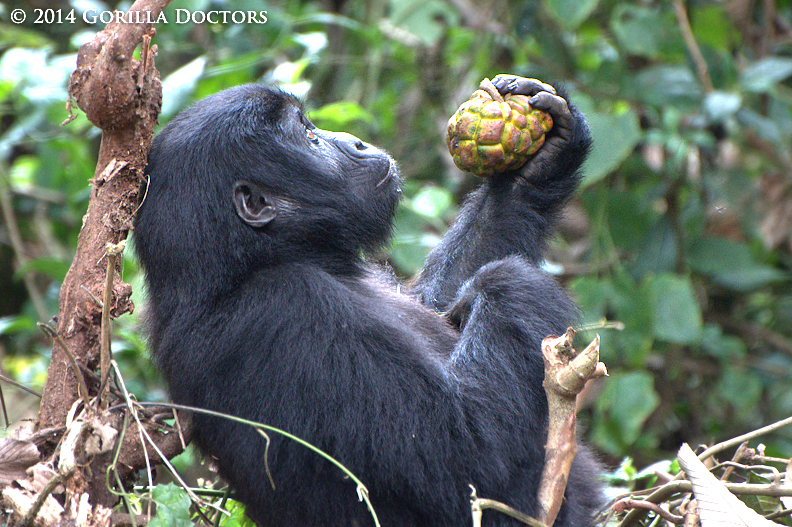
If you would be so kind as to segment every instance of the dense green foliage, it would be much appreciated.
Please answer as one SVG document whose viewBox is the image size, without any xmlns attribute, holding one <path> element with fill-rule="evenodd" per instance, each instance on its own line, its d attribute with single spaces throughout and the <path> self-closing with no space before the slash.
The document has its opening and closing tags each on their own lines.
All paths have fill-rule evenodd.
<svg viewBox="0 0 792 527">
<path fill-rule="evenodd" d="M 592 389 L 583 422 L 595 447 L 615 461 L 629 454 L 644 464 L 675 450 L 683 440 L 694 443 L 729 437 L 792 414 L 792 36 L 792 2 L 641 1 L 585 0 L 502 1 L 432 0 L 239 1 L 175 0 L 166 12 L 169 23 L 157 26 L 158 64 L 164 83 L 163 123 L 191 101 L 242 82 L 276 82 L 303 97 L 317 126 L 348 131 L 388 149 L 401 164 L 407 182 L 393 242 L 381 255 L 404 277 L 414 273 L 455 214 L 460 198 L 478 182 L 455 168 L 445 147 L 445 121 L 485 78 L 504 71 L 564 84 L 588 116 L 595 142 L 580 195 L 569 207 L 548 257 L 548 268 L 557 272 L 579 301 L 588 324 L 606 319 L 623 322 L 624 330 L 602 330 L 602 356 L 612 375 Z M 57 290 L 71 261 L 94 170 L 99 134 L 82 115 L 64 128 L 66 87 L 77 47 L 103 26 L 84 24 L 80 10 L 75 23 L 31 24 L 34 5 L 7 1 L 0 16 L 0 188 L 4 215 L 0 227 L 0 356 L 3 372 L 32 387 L 42 387 L 50 343 L 34 325 L 57 314 Z M 114 347 L 131 390 L 144 400 L 164 397 L 148 361 L 136 314 L 116 321 Z M 176 9 L 193 12 L 217 9 L 268 11 L 266 24 L 176 24 Z M 14 419 L 35 413 L 36 399 L 2 385 Z M 146 301 L 132 251 L 127 251 L 124 279 L 132 284 L 139 309 Z M 790 431 L 765 438 L 771 452 L 792 453 Z M 8 14 L 16 7 L 29 13 L 26 24 L 12 25 Z M 78 5 L 103 11 L 109 7 L 89 0 Z M 72 10 L 68 1 L 55 1 L 48 8 Z"/>
</svg>

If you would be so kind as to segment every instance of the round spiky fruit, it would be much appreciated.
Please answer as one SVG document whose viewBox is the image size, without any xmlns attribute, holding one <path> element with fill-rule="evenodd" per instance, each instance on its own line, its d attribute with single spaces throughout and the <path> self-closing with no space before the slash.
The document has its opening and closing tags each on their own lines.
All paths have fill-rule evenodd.
<svg viewBox="0 0 792 527">
<path fill-rule="evenodd" d="M 528 102 L 530 97 L 512 94 L 502 96 L 488 78 L 484 79 L 468 101 L 462 104 L 448 122 L 447 135 L 447 145 L 457 167 L 480 177 L 488 177 L 496 173 L 518 169 L 544 144 L 545 135 L 553 125 L 552 117 L 546 112 L 533 108 Z"/>
</svg>

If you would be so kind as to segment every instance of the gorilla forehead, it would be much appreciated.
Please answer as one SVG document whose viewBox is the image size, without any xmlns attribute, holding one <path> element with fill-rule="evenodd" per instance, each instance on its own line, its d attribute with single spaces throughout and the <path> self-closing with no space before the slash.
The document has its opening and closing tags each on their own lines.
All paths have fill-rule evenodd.
<svg viewBox="0 0 792 527">
<path fill-rule="evenodd" d="M 253 84 L 247 84 L 228 89 L 205 98 L 182 112 L 167 125 L 160 134 L 168 137 L 177 132 L 182 139 L 199 141 L 203 144 L 236 139 L 260 134 L 263 129 L 272 129 L 278 126 L 289 107 L 302 107 L 294 96 L 276 88 Z"/>
</svg>

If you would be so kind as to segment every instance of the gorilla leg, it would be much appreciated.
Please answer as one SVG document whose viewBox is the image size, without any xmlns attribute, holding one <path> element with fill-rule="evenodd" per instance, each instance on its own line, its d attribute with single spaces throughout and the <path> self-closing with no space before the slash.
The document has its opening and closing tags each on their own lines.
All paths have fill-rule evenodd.
<svg viewBox="0 0 792 527">
<path fill-rule="evenodd" d="M 476 485 L 479 495 L 500 500 L 531 515 L 537 514 L 536 496 L 544 459 L 548 408 L 543 386 L 544 368 L 540 347 L 545 336 L 562 334 L 577 317 L 576 307 L 552 277 L 519 257 L 511 257 L 485 265 L 463 286 L 448 315 L 462 330 L 462 336 L 451 357 L 451 370 L 466 381 L 462 383 L 468 391 L 470 421 L 478 424 L 479 450 L 499 452 L 500 466 L 478 466 L 473 470 L 483 484 Z M 590 525 L 590 513 L 598 506 L 600 494 L 596 484 L 596 464 L 584 447 L 572 468 L 565 503 L 556 526 Z M 495 476 L 490 489 L 489 478 Z"/>
</svg>

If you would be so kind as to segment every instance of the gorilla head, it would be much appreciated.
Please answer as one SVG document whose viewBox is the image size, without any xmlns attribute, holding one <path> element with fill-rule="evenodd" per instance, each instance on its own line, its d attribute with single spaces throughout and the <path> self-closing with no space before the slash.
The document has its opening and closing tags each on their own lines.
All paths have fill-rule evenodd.
<svg viewBox="0 0 792 527">
<path fill-rule="evenodd" d="M 153 279 L 161 274 L 175 279 L 186 273 L 230 273 L 232 279 L 259 267 L 308 258 L 343 269 L 362 251 L 380 246 L 390 235 L 391 222 L 400 193 L 400 179 L 395 161 L 386 153 L 348 134 L 329 132 L 316 128 L 306 117 L 295 98 L 276 89 L 255 85 L 243 85 L 206 98 L 178 116 L 155 138 L 149 156 L 148 174 L 157 174 L 150 179 L 148 191 L 136 224 L 137 249 L 143 262 L 160 268 L 146 270 Z M 240 221 L 250 228 L 239 229 Z"/>
</svg>

